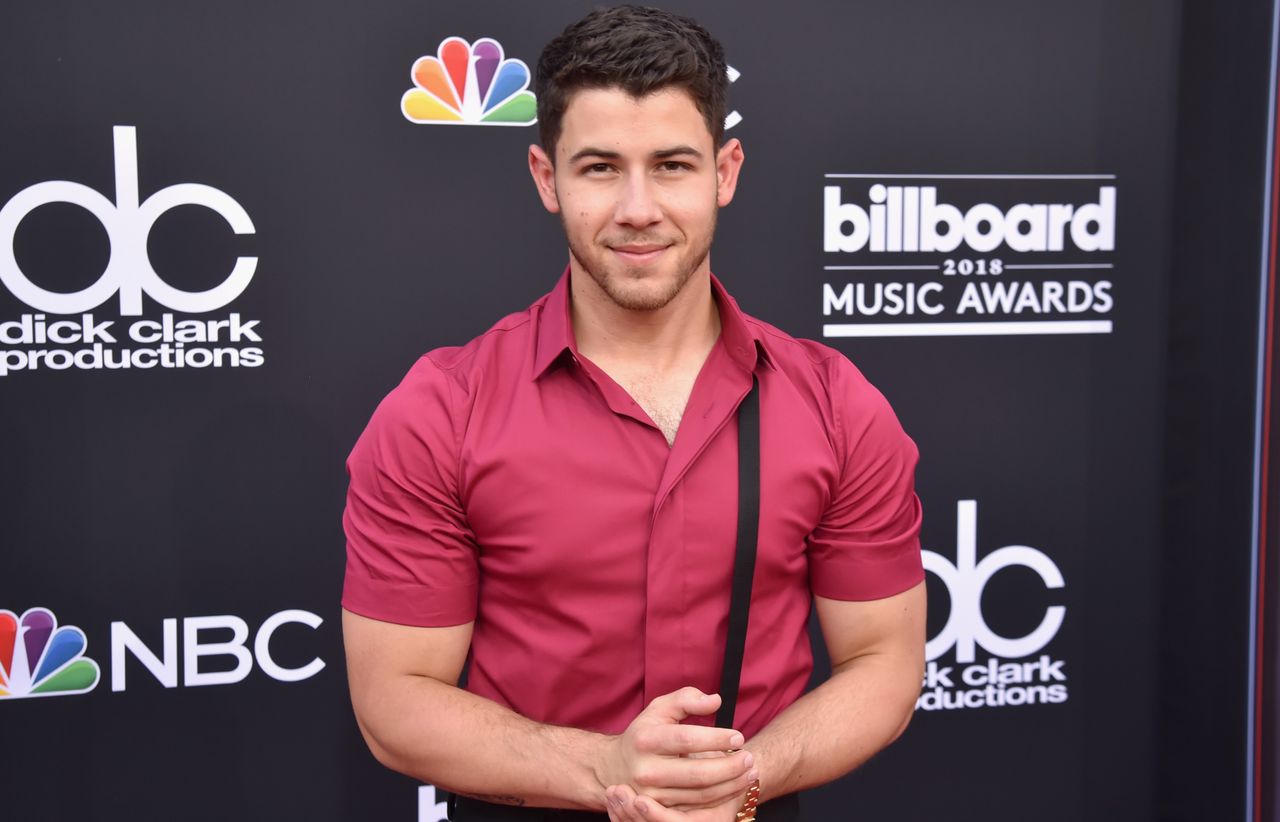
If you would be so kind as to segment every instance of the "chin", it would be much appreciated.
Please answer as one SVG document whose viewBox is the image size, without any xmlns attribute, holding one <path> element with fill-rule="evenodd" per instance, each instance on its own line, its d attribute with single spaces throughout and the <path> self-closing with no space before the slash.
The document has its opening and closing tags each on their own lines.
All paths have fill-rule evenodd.
<svg viewBox="0 0 1280 822">
<path fill-rule="evenodd" d="M 618 277 L 607 277 L 603 282 L 597 280 L 603 290 L 615 304 L 625 309 L 639 311 L 653 311 L 664 307 L 676 297 L 687 280 L 658 282 L 642 281 L 638 282 Z"/>
</svg>

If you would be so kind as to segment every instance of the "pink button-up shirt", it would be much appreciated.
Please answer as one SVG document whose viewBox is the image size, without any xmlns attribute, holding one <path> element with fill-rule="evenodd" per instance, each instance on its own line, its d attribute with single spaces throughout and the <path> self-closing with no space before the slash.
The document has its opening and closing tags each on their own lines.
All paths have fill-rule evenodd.
<svg viewBox="0 0 1280 822">
<path fill-rule="evenodd" d="M 379 406 L 348 460 L 350 484 L 344 522 L 348 543 L 343 607 L 374 619 L 416 626 L 445 626 L 475 621 L 467 688 L 535 720 L 612 733 L 620 732 L 653 698 L 687 685 L 716 693 L 724 655 L 737 518 L 737 408 L 757 375 L 761 393 L 761 511 L 758 554 L 735 727 L 750 736 L 803 693 L 812 667 L 807 628 L 812 594 L 844 600 L 872 600 L 903 592 L 923 579 L 918 537 L 920 509 L 912 484 L 917 452 L 884 399 L 842 354 L 815 342 L 799 340 L 742 313 L 716 278 L 711 279 L 723 330 L 695 383 L 673 446 L 626 391 L 577 351 L 570 320 L 567 272 L 551 293 L 462 347 L 436 349 L 422 357 Z"/>
</svg>

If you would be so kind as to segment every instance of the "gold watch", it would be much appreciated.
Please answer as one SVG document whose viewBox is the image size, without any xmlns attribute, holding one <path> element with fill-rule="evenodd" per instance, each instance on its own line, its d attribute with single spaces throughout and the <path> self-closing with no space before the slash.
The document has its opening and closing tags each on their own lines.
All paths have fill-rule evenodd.
<svg viewBox="0 0 1280 822">
<path fill-rule="evenodd" d="M 749 786 L 741 809 L 737 812 L 736 817 L 737 822 L 755 822 L 756 816 L 756 812 L 759 801 L 760 793 L 760 782 L 757 777 Z"/>
</svg>

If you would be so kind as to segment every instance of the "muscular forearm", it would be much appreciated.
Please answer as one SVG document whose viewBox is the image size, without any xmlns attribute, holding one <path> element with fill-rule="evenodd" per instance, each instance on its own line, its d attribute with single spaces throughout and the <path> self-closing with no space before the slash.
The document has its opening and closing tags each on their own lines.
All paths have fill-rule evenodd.
<svg viewBox="0 0 1280 822">
<path fill-rule="evenodd" d="M 669 805 L 710 806 L 744 790 L 755 774 L 748 754 L 715 758 L 692 758 L 688 755 L 742 747 L 744 737 L 736 731 L 680 724 L 686 717 L 712 715 L 721 704 L 718 698 L 688 687 L 655 698 L 616 737 L 541 724 L 455 686 L 470 647 L 473 625 L 418 627 L 380 621 L 343 609 L 343 626 L 350 692 L 358 723 L 373 754 L 390 768 L 457 792 L 510 804 L 603 810 L 608 786 L 629 785 Z"/>
<path fill-rule="evenodd" d="M 905 729 L 911 717 L 920 686 L 919 668 L 912 662 L 886 655 L 872 654 L 854 659 L 837 669 L 829 679 L 784 710 L 768 726 L 748 741 L 746 747 L 755 755 L 760 772 L 762 800 L 824 784 L 851 771 L 896 739 Z"/>
<path fill-rule="evenodd" d="M 384 765 L 421 780 L 466 795 L 504 804 L 603 810 L 605 787 L 596 776 L 595 764 L 602 761 L 609 737 L 576 729 L 541 724 L 525 718 L 489 700 L 428 677 L 407 676 L 380 692 L 378 701 L 357 712 L 358 722 L 373 753 Z"/>
</svg>

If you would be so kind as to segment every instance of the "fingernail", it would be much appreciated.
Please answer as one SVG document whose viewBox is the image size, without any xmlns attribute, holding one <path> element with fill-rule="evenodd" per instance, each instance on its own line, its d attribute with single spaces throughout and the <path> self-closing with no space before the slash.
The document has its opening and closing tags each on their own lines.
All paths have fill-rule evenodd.
<svg viewBox="0 0 1280 822">
<path fill-rule="evenodd" d="M 759 771 L 754 769 L 749 772 L 748 777 L 748 781 L 753 782 L 759 778 Z"/>
<path fill-rule="evenodd" d="M 752 754 L 749 752 L 747 752 L 744 758 L 744 767 L 752 767 L 754 760 Z"/>
<path fill-rule="evenodd" d="M 642 815 L 648 816 L 650 812 L 647 804 L 637 801 L 636 806 Z"/>
<path fill-rule="evenodd" d="M 730 738 L 730 748 L 740 748 L 745 742 L 744 736 L 740 733 L 735 732 Z"/>
</svg>

